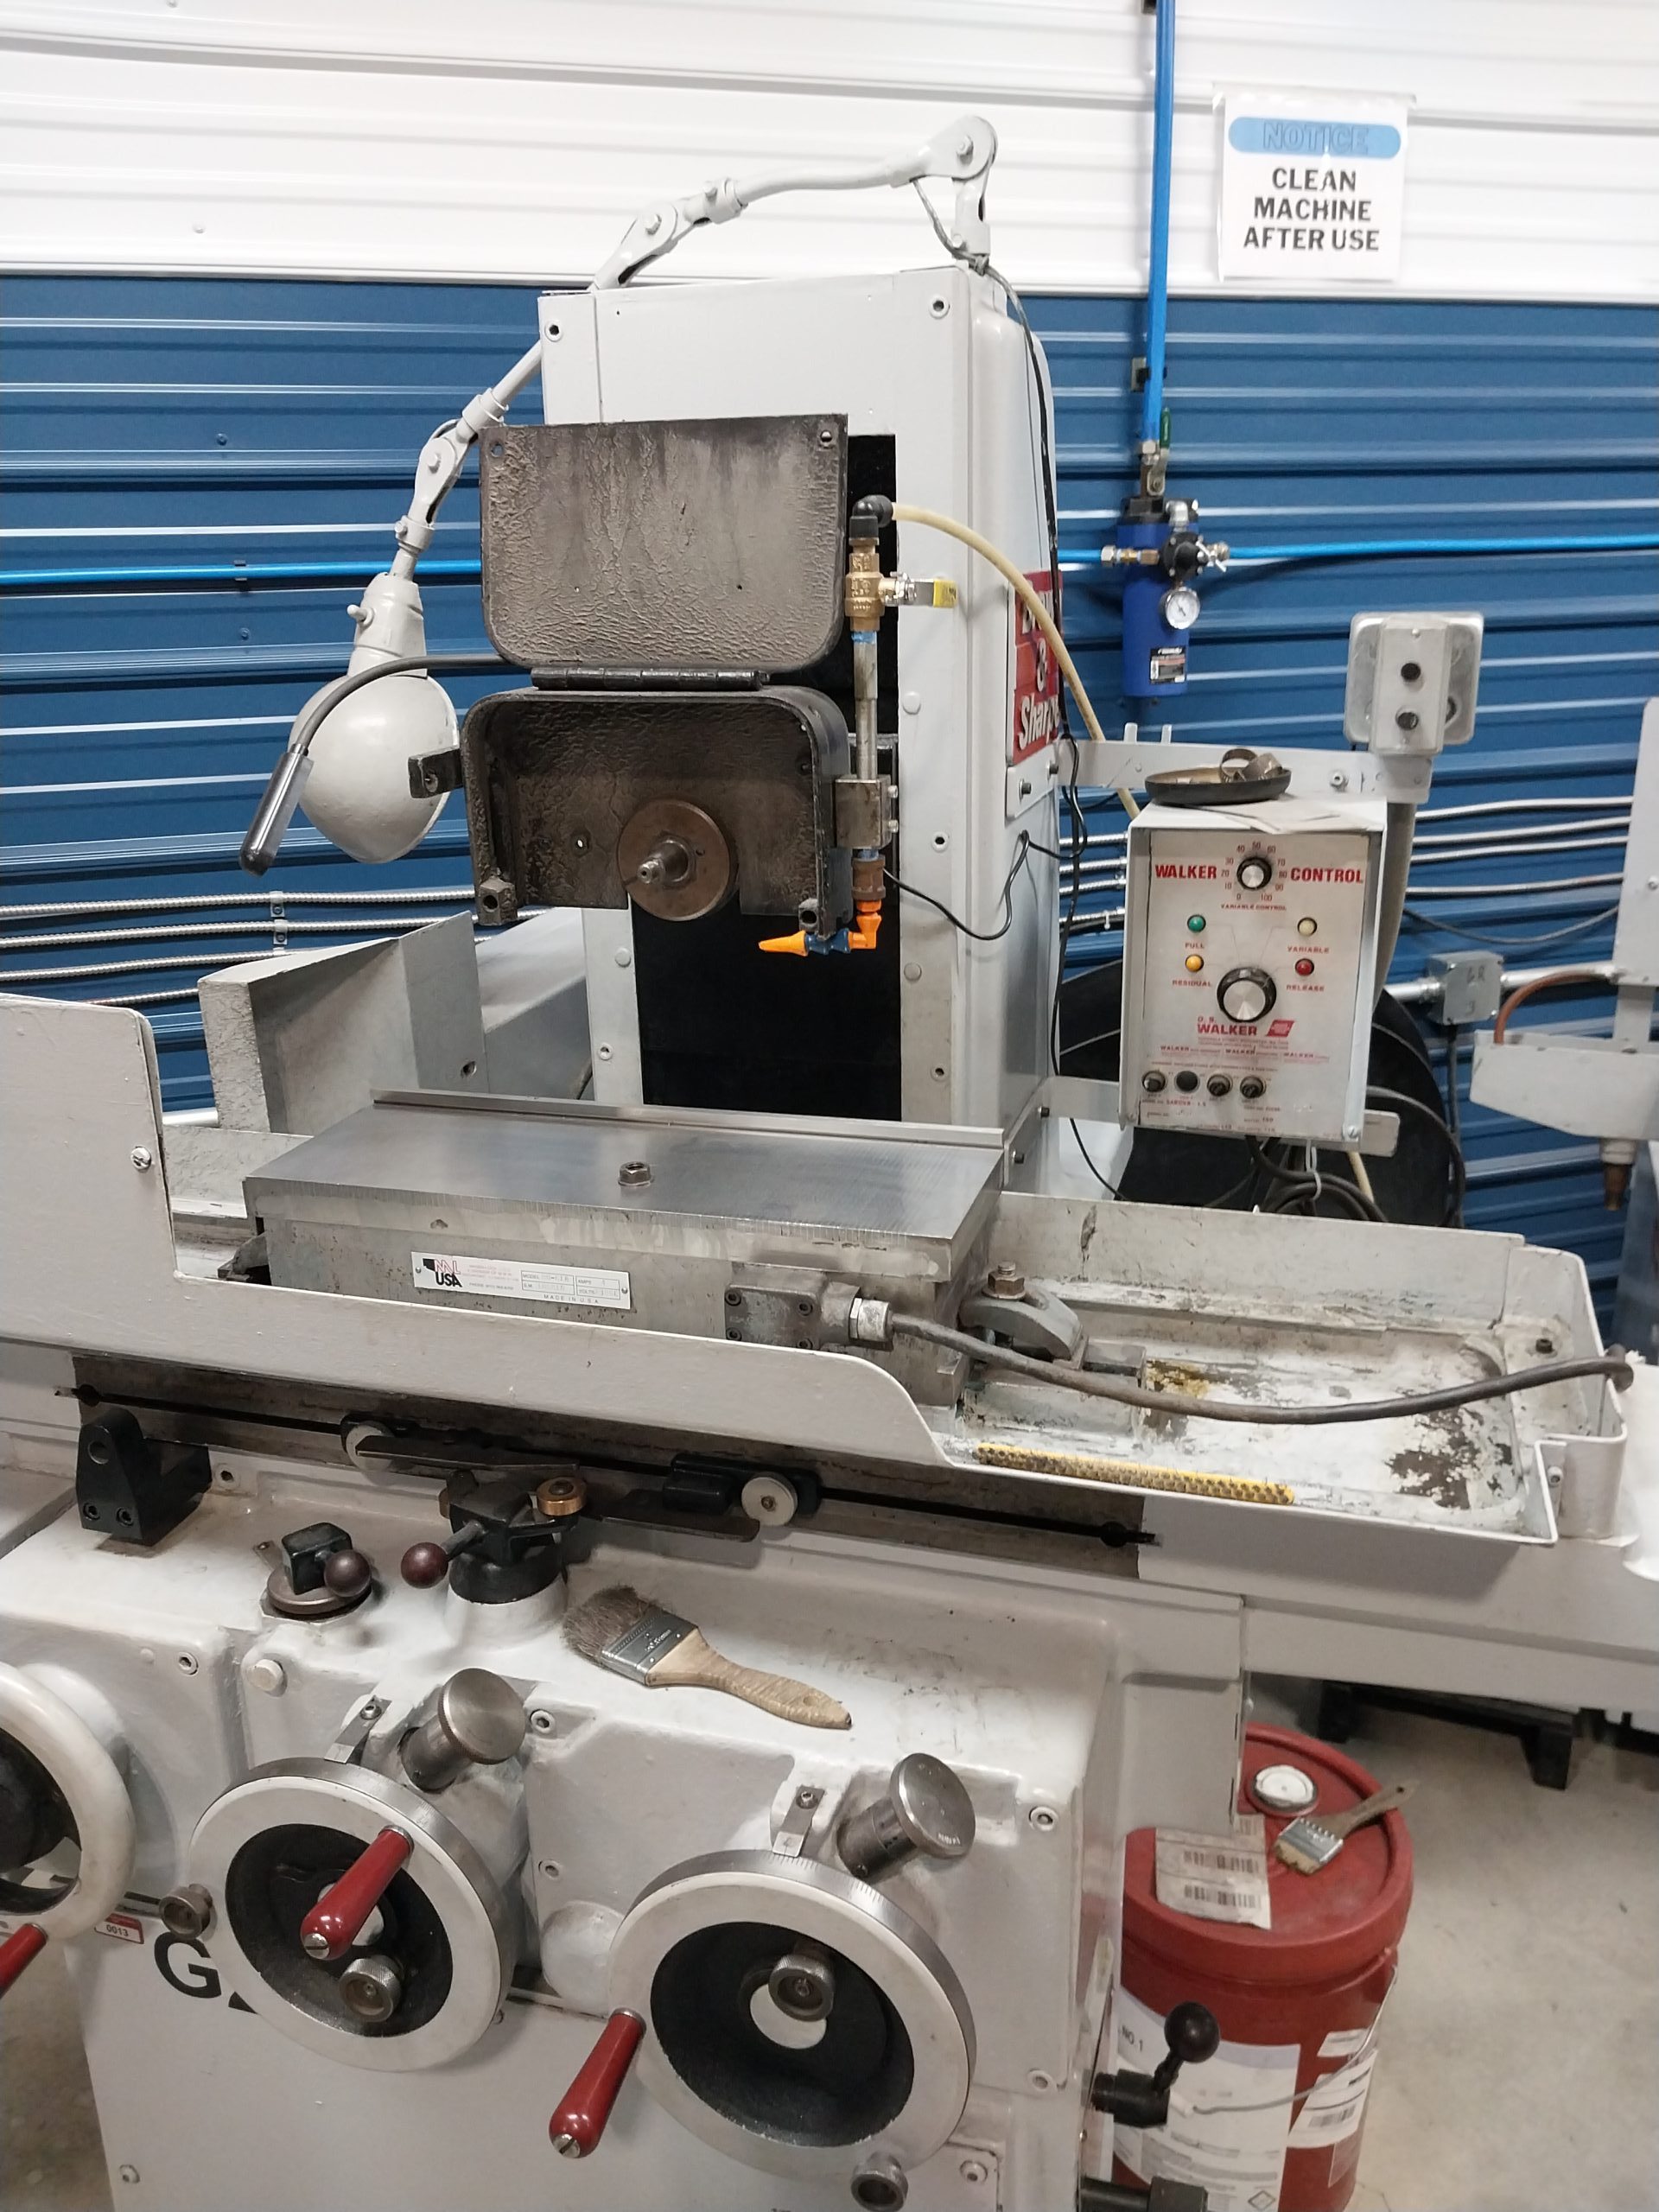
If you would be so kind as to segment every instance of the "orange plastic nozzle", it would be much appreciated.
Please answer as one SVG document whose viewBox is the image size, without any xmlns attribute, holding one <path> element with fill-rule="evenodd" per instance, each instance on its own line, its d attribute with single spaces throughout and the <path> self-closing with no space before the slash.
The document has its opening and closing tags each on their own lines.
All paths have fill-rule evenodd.
<svg viewBox="0 0 1659 2212">
<path fill-rule="evenodd" d="M 875 949 L 882 915 L 881 901 L 857 902 L 855 926 L 849 931 L 849 945 L 859 949 Z"/>
<path fill-rule="evenodd" d="M 798 931 L 791 934 L 760 941 L 759 950 L 769 953 L 792 954 L 806 957 L 807 949 L 804 931 Z"/>
</svg>

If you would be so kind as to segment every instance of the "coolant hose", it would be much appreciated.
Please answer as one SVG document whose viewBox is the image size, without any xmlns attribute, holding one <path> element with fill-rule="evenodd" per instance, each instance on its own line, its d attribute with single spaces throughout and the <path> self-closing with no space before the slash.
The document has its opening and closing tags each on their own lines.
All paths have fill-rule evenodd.
<svg viewBox="0 0 1659 2212">
<path fill-rule="evenodd" d="M 1056 621 L 1034 587 L 1012 561 L 982 535 L 955 519 L 931 510 L 895 503 L 893 511 L 894 520 L 937 530 L 964 544 L 998 571 L 1008 583 L 1046 639 L 1075 697 L 1093 741 L 1103 745 L 1109 742 Z M 1129 791 L 1120 787 L 1116 795 L 1131 817 L 1140 811 L 1139 804 Z"/>
<path fill-rule="evenodd" d="M 1618 1351 L 1556 1361 L 1428 1391 L 1374 1401 L 1313 1405 L 1254 1404 L 1154 1389 L 1120 1376 L 1045 1361 L 920 1317 L 893 1313 L 889 1323 L 892 1338 L 911 1338 L 947 1349 L 977 1363 L 1000 1368 L 1066 1389 L 1153 1412 L 1229 1422 L 1275 1426 L 1319 1426 L 1413 1417 L 1587 1376 L 1607 1376 L 1618 1389 L 1628 1388 L 1635 1377 L 1627 1357 Z"/>
</svg>

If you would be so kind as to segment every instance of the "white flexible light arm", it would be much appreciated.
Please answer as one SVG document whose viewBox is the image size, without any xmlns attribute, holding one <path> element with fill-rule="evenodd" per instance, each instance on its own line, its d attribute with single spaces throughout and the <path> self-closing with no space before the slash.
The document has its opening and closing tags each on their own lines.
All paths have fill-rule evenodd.
<svg viewBox="0 0 1659 2212">
<path fill-rule="evenodd" d="M 741 181 L 710 181 L 697 193 L 644 210 L 592 283 L 595 290 L 618 286 L 671 251 L 691 230 L 731 220 L 760 200 L 801 191 L 837 191 L 906 188 L 931 178 L 949 179 L 957 185 L 954 229 L 969 253 L 989 251 L 983 206 L 984 187 L 998 147 L 995 130 L 987 118 L 969 114 L 960 117 L 920 146 L 872 168 L 782 172 Z"/>
<path fill-rule="evenodd" d="M 512 398 L 534 378 L 541 364 L 540 340 L 495 385 L 475 396 L 454 421 L 440 425 L 428 439 L 417 463 L 416 486 L 410 506 L 395 528 L 399 550 L 392 563 L 392 575 L 409 577 L 434 536 L 437 510 L 459 478 L 471 447 L 485 429 L 503 422 Z"/>
<path fill-rule="evenodd" d="M 904 188 L 932 177 L 957 184 L 952 238 L 969 256 L 989 251 L 983 203 L 986 181 L 997 149 L 995 130 L 985 118 L 967 113 L 917 148 L 870 168 L 786 171 L 741 181 L 709 182 L 700 192 L 644 210 L 592 281 L 591 289 L 619 288 L 644 268 L 661 259 L 694 229 L 732 220 L 758 200 L 794 192 Z M 537 374 L 541 359 L 539 341 L 499 383 L 474 397 L 456 419 L 435 429 L 419 456 L 414 496 L 395 531 L 399 550 L 391 568 L 394 575 L 410 576 L 435 533 L 437 511 L 461 474 L 468 451 L 484 430 L 503 421 L 512 400 Z"/>
</svg>

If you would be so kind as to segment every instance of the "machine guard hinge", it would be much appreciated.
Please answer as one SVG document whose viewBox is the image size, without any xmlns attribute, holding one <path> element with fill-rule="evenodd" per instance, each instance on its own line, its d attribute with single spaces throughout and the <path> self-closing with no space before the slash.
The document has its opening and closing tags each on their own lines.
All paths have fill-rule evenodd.
<svg viewBox="0 0 1659 2212">
<path fill-rule="evenodd" d="M 752 690 L 763 688 L 768 677 L 759 669 L 571 667 L 532 668 L 531 683 L 537 689 L 591 690 Z"/>
</svg>

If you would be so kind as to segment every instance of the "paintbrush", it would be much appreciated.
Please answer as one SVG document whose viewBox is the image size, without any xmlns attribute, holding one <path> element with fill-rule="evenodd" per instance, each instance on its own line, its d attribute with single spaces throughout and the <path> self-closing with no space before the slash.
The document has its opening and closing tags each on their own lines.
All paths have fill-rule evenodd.
<svg viewBox="0 0 1659 2212">
<path fill-rule="evenodd" d="M 694 1624 L 666 1611 L 628 1586 L 613 1586 L 599 1592 L 567 1617 L 563 1628 L 566 1640 L 580 1656 L 648 1687 L 698 1687 L 727 1693 L 782 1719 L 813 1727 L 843 1729 L 852 1725 L 845 1707 L 819 1690 L 786 1676 L 738 1664 L 714 1649 Z"/>
<path fill-rule="evenodd" d="M 1281 1861 L 1303 1874 L 1313 1874 L 1336 1857 L 1349 1834 L 1402 1805 L 1412 1795 L 1415 1783 L 1408 1782 L 1389 1787 L 1342 1811 L 1319 1815 L 1304 1815 L 1289 1823 L 1276 1839 L 1273 1850 Z"/>
</svg>

